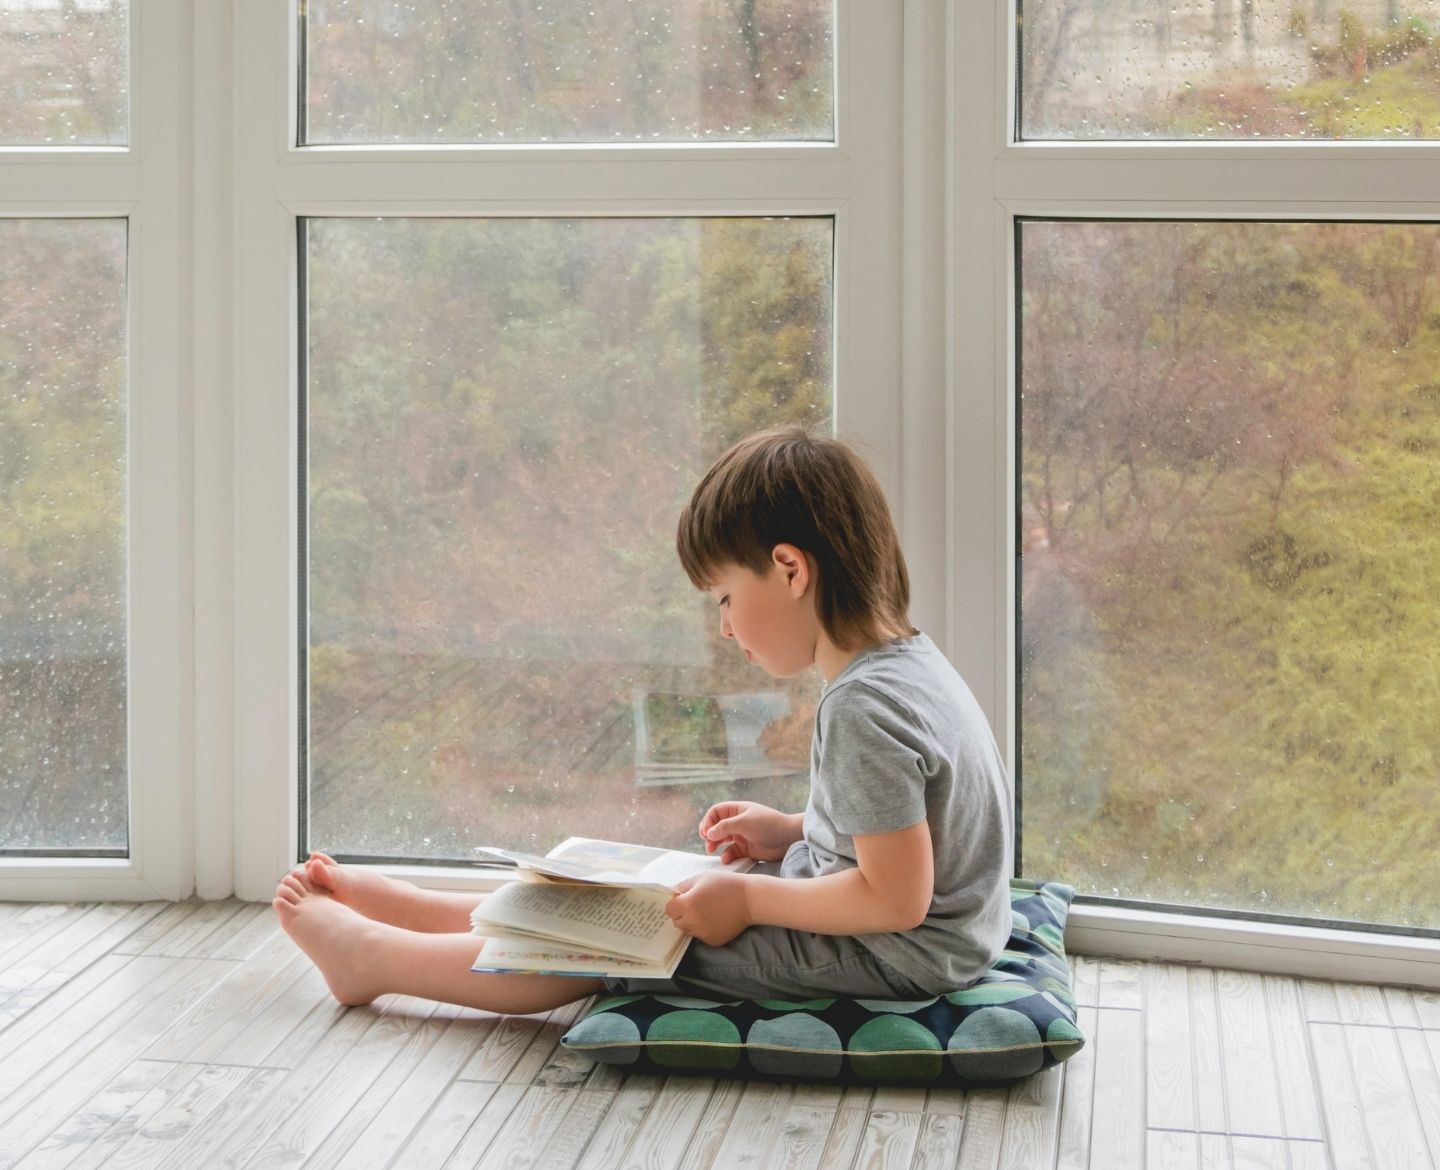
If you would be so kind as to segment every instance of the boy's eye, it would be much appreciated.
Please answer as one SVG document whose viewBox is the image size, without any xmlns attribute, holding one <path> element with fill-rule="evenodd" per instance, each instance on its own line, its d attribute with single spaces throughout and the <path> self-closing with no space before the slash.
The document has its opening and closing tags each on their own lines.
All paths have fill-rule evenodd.
<svg viewBox="0 0 1440 1170">
<path fill-rule="evenodd" d="M 729 596 L 727 595 L 719 598 L 719 604 L 723 605 L 727 604 L 729 600 Z"/>
</svg>

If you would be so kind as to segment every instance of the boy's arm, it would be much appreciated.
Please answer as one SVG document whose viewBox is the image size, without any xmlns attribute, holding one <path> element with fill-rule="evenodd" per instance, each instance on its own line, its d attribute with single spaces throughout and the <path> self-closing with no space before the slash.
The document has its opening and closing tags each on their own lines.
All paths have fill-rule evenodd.
<svg viewBox="0 0 1440 1170">
<path fill-rule="evenodd" d="M 933 846 L 927 820 L 891 833 L 854 836 L 858 868 L 816 878 L 798 879 L 746 874 L 745 889 L 750 922 L 819 933 L 843 935 L 902 931 L 918 926 L 928 914 L 934 891 Z"/>
</svg>

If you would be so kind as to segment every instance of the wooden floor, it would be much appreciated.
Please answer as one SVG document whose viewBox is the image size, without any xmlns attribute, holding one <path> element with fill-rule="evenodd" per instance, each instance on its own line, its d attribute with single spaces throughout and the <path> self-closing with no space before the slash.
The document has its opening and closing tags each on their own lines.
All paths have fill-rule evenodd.
<svg viewBox="0 0 1440 1170">
<path fill-rule="evenodd" d="M 275 925 L 268 906 L 192 902 L 177 904 L 0 904 L 0 1167 L 584 1167 L 588 1170 L 819 1167 L 1209 1168 L 1432 1167 L 1440 1155 L 1440 994 L 1076 957 L 1077 989 L 1087 1047 L 1069 1063 L 1007 1089 L 963 1092 L 764 1084 L 704 1078 L 624 1076 L 558 1048 L 558 1038 L 582 1004 L 542 1017 L 504 1018 L 391 995 L 364 1009 L 336 1006 L 311 966 Z"/>
</svg>

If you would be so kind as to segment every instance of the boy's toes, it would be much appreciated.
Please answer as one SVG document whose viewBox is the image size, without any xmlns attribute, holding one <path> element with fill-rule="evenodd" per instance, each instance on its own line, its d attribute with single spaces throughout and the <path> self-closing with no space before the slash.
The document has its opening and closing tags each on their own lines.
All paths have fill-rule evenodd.
<svg viewBox="0 0 1440 1170">
<path fill-rule="evenodd" d="M 282 881 L 277 887 L 275 898 L 271 904 L 280 910 L 282 904 L 287 907 L 298 905 L 303 895 Z"/>
<path fill-rule="evenodd" d="M 313 885 L 321 887 L 333 893 L 337 891 L 339 883 L 336 877 L 336 870 L 333 864 L 327 864 L 316 857 L 310 861 L 303 867 L 307 878 Z"/>
<path fill-rule="evenodd" d="M 311 851 L 310 856 L 312 860 L 317 859 L 327 865 L 333 866 L 338 864 L 331 856 L 319 851 Z"/>
<path fill-rule="evenodd" d="M 307 879 L 303 876 L 298 876 L 292 873 L 285 876 L 282 880 L 281 885 L 294 894 L 298 898 L 303 897 L 311 892 L 311 888 L 307 883 Z"/>
</svg>

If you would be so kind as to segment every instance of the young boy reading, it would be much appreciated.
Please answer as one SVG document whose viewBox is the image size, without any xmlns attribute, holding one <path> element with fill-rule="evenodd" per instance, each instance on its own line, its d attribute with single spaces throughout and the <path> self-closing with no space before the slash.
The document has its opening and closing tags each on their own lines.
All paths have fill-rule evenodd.
<svg viewBox="0 0 1440 1170">
<path fill-rule="evenodd" d="M 791 677 L 817 666 L 825 681 L 815 721 L 808 806 L 792 815 L 746 800 L 711 806 L 698 826 L 708 852 L 757 859 L 753 871 L 713 871 L 682 884 L 666 911 L 692 941 L 671 980 L 480 974 L 469 970 L 481 941 L 469 929 L 475 896 L 423 890 L 316 854 L 281 881 L 273 903 L 285 930 L 318 966 L 338 1001 L 358 1005 L 392 991 L 504 1013 L 537 1013 L 604 990 L 678 992 L 712 997 L 804 999 L 827 993 L 903 1001 L 964 987 L 989 969 L 1010 935 L 1008 884 L 1012 866 L 1010 799 L 1001 756 L 977 701 L 931 640 L 910 625 L 908 575 L 888 508 L 874 474 L 844 443 L 791 428 L 761 432 L 737 443 L 705 474 L 680 518 L 676 544 L 685 573 L 718 604 L 721 632 L 774 677 Z"/>
</svg>

